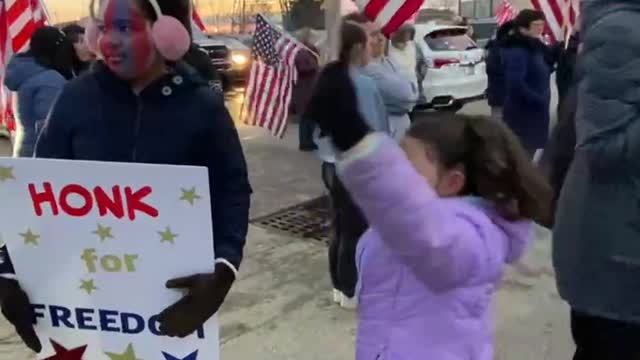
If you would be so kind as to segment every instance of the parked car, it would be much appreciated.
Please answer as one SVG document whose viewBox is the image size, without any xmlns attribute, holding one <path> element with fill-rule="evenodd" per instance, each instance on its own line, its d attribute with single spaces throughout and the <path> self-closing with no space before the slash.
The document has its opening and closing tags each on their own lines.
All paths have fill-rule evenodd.
<svg viewBox="0 0 640 360">
<path fill-rule="evenodd" d="M 484 59 L 484 52 L 467 34 L 467 27 L 428 23 L 426 24 L 416 24 L 416 41 L 421 82 L 421 94 L 418 104 L 418 108 L 450 109 L 459 110 L 464 104 L 484 98 L 487 85 L 487 78 Z"/>
<path fill-rule="evenodd" d="M 249 48 L 233 37 L 224 35 L 218 35 L 210 37 L 205 34 L 198 28 L 194 26 L 193 31 L 193 41 L 207 53 L 212 63 L 220 75 L 225 89 L 228 89 L 231 85 L 244 83 L 248 77 L 251 66 L 251 52 Z"/>
</svg>

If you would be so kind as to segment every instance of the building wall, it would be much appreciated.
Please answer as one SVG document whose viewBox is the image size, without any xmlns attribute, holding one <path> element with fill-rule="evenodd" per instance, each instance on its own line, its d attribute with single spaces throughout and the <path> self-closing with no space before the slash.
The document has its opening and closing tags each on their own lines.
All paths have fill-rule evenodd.
<svg viewBox="0 0 640 360">
<path fill-rule="evenodd" d="M 460 12 L 464 17 L 475 18 L 482 18 L 493 17 L 495 14 L 495 9 L 500 6 L 503 0 L 463 0 L 460 2 L 461 8 Z M 508 0 L 512 5 L 518 9 L 522 9 L 531 8 L 531 4 L 530 0 Z"/>
</svg>

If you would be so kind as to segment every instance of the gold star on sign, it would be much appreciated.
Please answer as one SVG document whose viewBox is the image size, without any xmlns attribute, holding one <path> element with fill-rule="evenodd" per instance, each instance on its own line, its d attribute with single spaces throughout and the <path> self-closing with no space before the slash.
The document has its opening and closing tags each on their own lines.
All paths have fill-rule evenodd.
<svg viewBox="0 0 640 360">
<path fill-rule="evenodd" d="M 13 167 L 10 167 L 0 166 L 0 182 L 4 182 L 11 179 L 15 179 L 15 178 L 13 174 Z"/>
<path fill-rule="evenodd" d="M 111 227 L 105 226 L 100 225 L 102 224 L 97 224 L 97 228 L 95 231 L 91 232 L 99 237 L 101 242 L 103 242 L 107 239 L 112 239 L 114 238 L 111 232 Z"/>
<path fill-rule="evenodd" d="M 189 203 L 190 205 L 194 205 L 195 201 L 200 199 L 201 197 L 196 193 L 196 189 L 197 188 L 193 187 L 190 189 L 181 188 L 182 195 L 180 199 L 185 201 Z"/>
<path fill-rule="evenodd" d="M 98 289 L 95 285 L 94 280 L 92 279 L 90 280 L 81 280 L 81 284 L 79 288 L 87 292 L 87 294 L 91 295 L 92 293 L 93 292 Z"/>
<path fill-rule="evenodd" d="M 109 358 L 111 360 L 141 360 L 141 359 L 136 358 L 135 352 L 132 344 L 130 343 L 125 350 L 125 352 L 121 354 L 118 354 L 109 352 L 105 352 L 105 353 Z"/>
<path fill-rule="evenodd" d="M 167 226 L 164 231 L 158 231 L 158 235 L 159 234 L 161 239 L 161 243 L 168 242 L 172 244 L 176 243 L 175 242 L 175 238 L 178 237 L 178 234 L 172 233 L 171 229 Z"/>
<path fill-rule="evenodd" d="M 40 245 L 38 241 L 40 237 L 39 235 L 34 233 L 29 229 L 28 228 L 27 232 L 18 234 L 23 238 L 25 246 L 30 244 L 35 246 Z"/>
</svg>

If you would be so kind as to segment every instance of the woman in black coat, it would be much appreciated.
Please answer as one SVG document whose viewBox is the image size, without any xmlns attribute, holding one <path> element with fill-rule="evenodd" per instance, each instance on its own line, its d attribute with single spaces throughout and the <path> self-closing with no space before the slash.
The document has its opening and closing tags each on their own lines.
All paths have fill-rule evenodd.
<svg viewBox="0 0 640 360">
<path fill-rule="evenodd" d="M 492 116 L 495 120 L 502 120 L 502 113 L 505 95 L 505 81 L 504 64 L 502 59 L 501 50 L 507 37 L 514 27 L 514 24 L 511 20 L 498 27 L 495 38 L 489 41 L 486 46 L 487 55 L 486 60 L 486 69 L 488 80 L 488 85 L 486 93 Z"/>
<path fill-rule="evenodd" d="M 534 10 L 522 10 L 514 20 L 515 28 L 505 41 L 501 53 L 504 65 L 505 83 L 505 94 L 503 109 L 503 120 L 519 138 L 525 148 L 533 155 L 537 150 L 545 147 L 547 142 L 550 117 L 549 111 L 550 97 L 550 75 L 553 67 L 549 64 L 549 48 L 540 40 L 545 25 L 544 14 Z"/>
</svg>

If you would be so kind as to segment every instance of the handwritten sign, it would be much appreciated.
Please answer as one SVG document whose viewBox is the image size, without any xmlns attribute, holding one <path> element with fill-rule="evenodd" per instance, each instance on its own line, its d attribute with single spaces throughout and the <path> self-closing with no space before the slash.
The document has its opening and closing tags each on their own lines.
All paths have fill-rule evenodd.
<svg viewBox="0 0 640 360">
<path fill-rule="evenodd" d="M 39 358 L 56 360 L 215 360 L 219 357 L 217 321 L 212 319 L 194 334 L 184 339 L 170 338 L 159 333 L 156 315 L 169 305 L 180 299 L 183 294 L 165 288 L 165 282 L 171 278 L 212 271 L 214 267 L 212 224 L 207 172 L 205 168 L 56 160 L 0 158 L 0 235 L 7 245 L 19 282 L 30 297 L 37 320 L 36 330 L 43 345 Z"/>
</svg>

